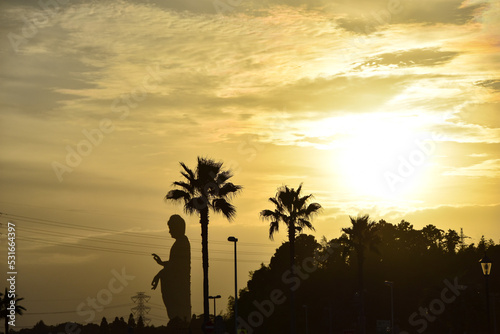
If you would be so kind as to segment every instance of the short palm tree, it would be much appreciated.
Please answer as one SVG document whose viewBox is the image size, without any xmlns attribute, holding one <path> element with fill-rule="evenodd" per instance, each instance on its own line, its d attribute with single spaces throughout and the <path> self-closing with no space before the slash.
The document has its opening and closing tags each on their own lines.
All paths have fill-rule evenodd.
<svg viewBox="0 0 500 334">
<path fill-rule="evenodd" d="M 369 215 L 365 215 L 363 216 L 359 216 L 355 218 L 350 216 L 352 226 L 347 228 L 342 228 L 342 230 L 348 238 L 342 238 L 346 247 L 345 251 L 347 252 L 354 251 L 356 255 L 358 268 L 358 284 L 360 299 L 360 317 L 361 333 L 365 332 L 364 323 L 364 280 L 363 267 L 366 256 L 366 247 L 375 252 L 378 253 L 377 245 L 381 242 L 378 232 L 379 227 L 374 221 L 370 221 Z"/>
<path fill-rule="evenodd" d="M 292 275 L 294 271 L 293 267 L 295 262 L 295 239 L 297 234 L 301 232 L 304 228 L 314 229 L 310 221 L 313 215 L 317 214 L 321 208 L 321 205 L 317 203 L 308 203 L 312 197 L 312 195 L 301 196 L 302 184 L 296 190 L 285 185 L 279 188 L 275 196 L 268 199 L 276 207 L 272 210 L 262 210 L 260 213 L 261 220 L 270 221 L 269 238 L 273 239 L 274 233 L 278 232 L 280 223 L 284 223 L 288 230 L 288 237 L 290 249 L 290 268 Z M 294 293 L 290 290 L 291 301 L 290 305 L 291 309 L 290 320 L 291 330 L 291 334 L 295 334 L 295 316 Z"/>
<path fill-rule="evenodd" d="M 11 304 L 11 300 L 14 299 L 15 301 L 15 306 L 14 310 L 15 314 L 17 314 L 22 315 L 24 311 L 27 311 L 24 307 L 19 305 L 20 300 L 21 301 L 25 299 L 23 298 L 9 298 L 9 294 L 7 288 L 5 288 L 5 291 L 2 298 L 1 297 L 0 313 L 2 318 L 4 318 L 5 322 L 5 333 L 7 334 L 9 331 L 9 320 L 10 310 L 8 310 L 8 308 Z M 1 292 L 0 296 L 2 296 Z"/>
<path fill-rule="evenodd" d="M 203 298 L 204 322 L 208 321 L 209 317 L 209 298 L 208 269 L 209 265 L 208 256 L 208 238 L 209 208 L 214 211 L 220 213 L 229 220 L 233 219 L 236 213 L 236 208 L 228 201 L 243 188 L 228 181 L 233 175 L 231 171 L 222 169 L 224 163 L 215 161 L 210 159 L 198 157 L 196 170 L 192 171 L 185 164 L 181 162 L 182 169 L 181 173 L 185 180 L 173 182 L 173 186 L 177 189 L 170 190 L 165 197 L 166 200 L 181 201 L 184 203 L 184 211 L 189 214 L 198 214 L 200 218 L 202 242 L 203 289 Z"/>
</svg>

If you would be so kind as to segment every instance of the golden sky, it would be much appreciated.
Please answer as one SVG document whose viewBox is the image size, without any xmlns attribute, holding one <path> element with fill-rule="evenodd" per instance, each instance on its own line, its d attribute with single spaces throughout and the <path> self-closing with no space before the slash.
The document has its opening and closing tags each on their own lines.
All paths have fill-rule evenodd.
<svg viewBox="0 0 500 334">
<path fill-rule="evenodd" d="M 232 245 L 225 240 L 230 235 L 238 236 L 241 255 L 239 286 L 245 286 L 249 271 L 266 262 L 287 235 L 279 233 L 273 242 L 267 239 L 268 226 L 258 218 L 258 212 L 271 206 L 267 201 L 283 183 L 295 188 L 303 181 L 304 193 L 312 193 L 325 210 L 314 221 L 317 237 L 335 238 L 349 222 L 348 216 L 369 213 L 373 218 L 398 223 L 403 218 L 419 228 L 431 223 L 444 230 L 461 228 L 476 243 L 482 234 L 499 242 L 500 192 L 500 6 L 498 1 L 416 0 L 348 0 L 325 1 L 275 0 L 29 1 L 4 0 L 0 5 L 0 187 L 0 212 L 24 217 L 1 216 L 2 233 L 8 220 L 18 223 L 19 293 L 25 297 L 29 313 L 18 322 L 27 326 L 42 318 L 49 323 L 70 320 L 82 322 L 86 319 L 74 311 L 80 303 L 106 287 L 114 271 L 123 269 L 136 277 L 97 317 L 128 316 L 130 297 L 138 291 L 147 291 L 159 307 L 152 313 L 164 317 L 159 291 L 149 291 L 149 283 L 158 268 L 148 253 L 155 252 L 166 258 L 172 241 L 164 225 L 170 215 L 181 211 L 182 207 L 162 202 L 173 181 L 180 180 L 180 160 L 194 169 L 197 155 L 214 158 L 234 170 L 233 182 L 245 188 L 234 201 L 238 216 L 232 224 L 213 214 L 210 221 L 211 293 L 223 295 L 217 310 L 225 309 L 228 296 L 232 294 Z M 193 251 L 192 294 L 193 312 L 201 313 L 200 228 L 196 217 L 186 217 Z M 98 251 L 97 246 L 119 251 Z"/>
</svg>

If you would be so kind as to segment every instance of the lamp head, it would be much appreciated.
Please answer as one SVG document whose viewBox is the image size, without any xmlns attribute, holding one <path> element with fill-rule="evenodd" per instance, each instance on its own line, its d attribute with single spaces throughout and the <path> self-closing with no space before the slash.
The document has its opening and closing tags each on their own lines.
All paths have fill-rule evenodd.
<svg viewBox="0 0 500 334">
<path fill-rule="evenodd" d="M 492 261 L 487 257 L 486 252 L 484 256 L 479 262 L 480 262 L 484 277 L 485 276 L 489 276 L 491 271 Z"/>
</svg>

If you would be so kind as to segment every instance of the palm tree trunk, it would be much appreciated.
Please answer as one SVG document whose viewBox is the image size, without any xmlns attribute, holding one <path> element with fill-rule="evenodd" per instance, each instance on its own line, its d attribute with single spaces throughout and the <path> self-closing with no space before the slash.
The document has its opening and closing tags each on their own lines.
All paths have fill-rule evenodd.
<svg viewBox="0 0 500 334">
<path fill-rule="evenodd" d="M 295 227 L 293 223 L 289 228 L 289 233 L 290 255 L 290 268 L 292 277 L 295 276 L 294 266 L 295 262 L 295 247 L 294 243 L 295 239 Z M 290 334 L 296 334 L 295 321 L 295 299 L 294 292 L 290 285 Z"/>
<path fill-rule="evenodd" d="M 208 270 L 209 266 L 208 249 L 208 225 L 209 221 L 208 212 L 208 207 L 200 212 L 200 219 L 202 234 L 201 232 L 202 242 L 202 256 L 203 278 L 203 310 L 204 318 L 203 323 L 206 324 L 209 320 L 209 281 Z"/>
</svg>

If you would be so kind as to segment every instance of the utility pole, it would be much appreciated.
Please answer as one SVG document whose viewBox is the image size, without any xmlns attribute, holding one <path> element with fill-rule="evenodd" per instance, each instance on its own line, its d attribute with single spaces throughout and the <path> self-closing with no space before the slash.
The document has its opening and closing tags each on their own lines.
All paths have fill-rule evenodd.
<svg viewBox="0 0 500 334">
<path fill-rule="evenodd" d="M 144 292 L 137 292 L 137 295 L 136 295 L 132 297 L 131 298 L 135 305 L 137 302 L 137 306 L 136 306 L 131 309 L 132 313 L 136 316 L 136 323 L 138 322 L 139 318 L 143 317 L 142 318 L 142 319 L 145 325 L 149 325 L 149 324 L 151 320 L 145 316 L 152 309 L 149 307 L 144 305 L 146 301 L 146 304 L 150 299 L 151 297 L 147 295 L 146 296 Z"/>
</svg>

